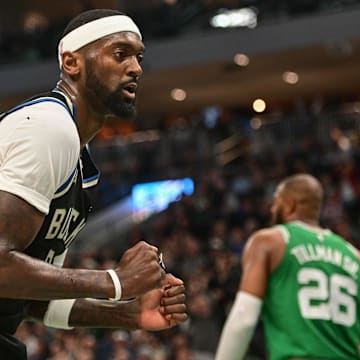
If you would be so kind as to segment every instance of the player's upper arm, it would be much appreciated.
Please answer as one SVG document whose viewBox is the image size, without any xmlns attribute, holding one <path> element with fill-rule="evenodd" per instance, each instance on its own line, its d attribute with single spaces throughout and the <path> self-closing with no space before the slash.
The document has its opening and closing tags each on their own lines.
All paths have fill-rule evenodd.
<svg viewBox="0 0 360 360">
<path fill-rule="evenodd" d="M 23 250 L 31 243 L 40 229 L 44 219 L 45 215 L 37 210 L 37 209 L 24 200 L 8 192 L 0 190 L 0 257 L 3 252 L 7 252 L 13 250 Z"/>
<path fill-rule="evenodd" d="M 65 108 L 58 104 L 49 102 L 44 102 L 15 111 L 5 117 L 0 124 L 0 131 L 2 138 L 0 146 L 0 190 L 8 192 L 23 199 L 41 212 L 46 214 L 49 209 L 49 205 L 57 189 L 69 178 L 76 166 L 80 150 L 80 143 L 75 124 Z"/>
<path fill-rule="evenodd" d="M 255 232 L 249 239 L 245 248 L 242 261 L 242 277 L 240 285 L 240 290 L 261 298 L 265 296 L 267 288 L 267 282 L 271 269 L 271 255 L 275 244 L 280 237 L 279 231 L 275 228 L 269 228 Z"/>
</svg>

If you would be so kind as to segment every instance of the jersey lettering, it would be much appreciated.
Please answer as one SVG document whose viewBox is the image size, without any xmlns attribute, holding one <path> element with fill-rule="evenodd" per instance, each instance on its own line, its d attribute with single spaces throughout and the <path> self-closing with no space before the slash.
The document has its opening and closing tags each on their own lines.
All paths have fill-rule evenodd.
<svg viewBox="0 0 360 360">
<path fill-rule="evenodd" d="M 77 235 L 83 228 L 86 224 L 86 220 L 84 219 L 81 220 L 81 221 L 72 232 L 65 240 L 64 243 L 66 247 L 69 247 L 72 242 L 76 237 Z"/>
<path fill-rule="evenodd" d="M 45 237 L 47 239 L 54 239 L 60 230 L 64 219 L 66 215 L 66 210 L 64 209 L 56 209 L 53 216 L 47 233 Z"/>
<path fill-rule="evenodd" d="M 77 235 L 83 228 L 85 226 L 86 222 L 85 218 L 82 218 L 80 222 L 76 225 L 76 221 L 77 221 L 80 214 L 77 210 L 73 208 L 69 208 L 68 210 L 64 209 L 56 209 L 50 223 L 45 239 L 51 240 L 52 239 L 61 239 L 67 249 L 70 245 Z M 74 224 L 76 226 L 74 229 Z M 72 231 L 70 231 L 72 227 Z"/>
<path fill-rule="evenodd" d="M 315 268 L 302 268 L 298 273 L 297 279 L 300 285 L 303 285 L 298 293 L 298 298 L 301 314 L 304 318 L 323 320 L 329 320 L 337 324 L 350 327 L 354 325 L 356 320 L 356 297 L 358 290 L 357 283 L 350 277 L 336 273 L 329 276 L 323 271 Z"/>
<path fill-rule="evenodd" d="M 58 255 L 55 255 L 55 251 L 52 249 L 50 249 L 45 259 L 46 262 L 53 265 L 61 267 L 63 265 L 67 251 L 66 249 L 63 253 L 62 253 Z"/>
<path fill-rule="evenodd" d="M 74 208 L 70 208 L 67 215 L 63 225 L 57 237 L 60 239 L 62 239 L 66 238 L 68 233 L 69 233 L 69 228 L 72 221 L 75 222 L 78 216 L 79 216 L 79 212 L 75 209 Z"/>
<path fill-rule="evenodd" d="M 45 259 L 45 263 L 46 262 L 50 264 L 53 264 L 55 255 L 55 251 L 52 249 L 50 249 Z"/>
</svg>

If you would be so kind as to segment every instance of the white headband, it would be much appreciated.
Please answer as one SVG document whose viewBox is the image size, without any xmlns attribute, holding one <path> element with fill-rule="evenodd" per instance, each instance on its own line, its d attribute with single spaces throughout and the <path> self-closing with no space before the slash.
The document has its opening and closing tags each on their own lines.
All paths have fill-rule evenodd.
<svg viewBox="0 0 360 360">
<path fill-rule="evenodd" d="M 115 15 L 94 20 L 83 25 L 75 29 L 67 34 L 60 40 L 58 48 L 58 58 L 60 69 L 62 65 L 62 55 L 66 50 L 71 52 L 76 51 L 88 44 L 101 38 L 114 33 L 127 31 L 137 33 L 141 39 L 142 37 L 139 29 L 130 17 L 123 15 Z"/>
</svg>

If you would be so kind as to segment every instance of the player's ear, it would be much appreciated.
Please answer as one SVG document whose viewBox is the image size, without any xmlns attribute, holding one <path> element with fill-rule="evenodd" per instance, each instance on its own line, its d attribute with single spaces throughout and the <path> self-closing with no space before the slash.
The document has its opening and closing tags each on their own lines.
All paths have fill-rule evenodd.
<svg viewBox="0 0 360 360">
<path fill-rule="evenodd" d="M 295 213 L 297 209 L 297 202 L 294 198 L 290 197 L 287 198 L 286 206 L 286 210 L 289 215 Z"/>
<path fill-rule="evenodd" d="M 81 53 L 66 51 L 62 54 L 62 68 L 63 72 L 64 72 L 70 76 L 76 76 L 80 74 L 82 66 L 83 61 Z"/>
</svg>

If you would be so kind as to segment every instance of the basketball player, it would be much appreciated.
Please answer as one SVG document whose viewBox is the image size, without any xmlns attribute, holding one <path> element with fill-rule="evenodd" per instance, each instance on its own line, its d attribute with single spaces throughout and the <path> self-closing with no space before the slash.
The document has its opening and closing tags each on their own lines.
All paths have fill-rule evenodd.
<svg viewBox="0 0 360 360">
<path fill-rule="evenodd" d="M 358 348 L 360 329 L 360 316 L 359 312 L 360 296 L 360 264 L 358 251 L 342 238 L 329 230 L 320 227 L 319 222 L 323 191 L 319 182 L 312 175 L 298 174 L 287 178 L 279 184 L 275 193 L 272 209 L 273 221 L 279 225 L 258 231 L 249 239 L 243 258 L 243 274 L 238 293 L 222 332 L 216 355 L 217 360 L 243 359 L 260 313 L 262 314 L 268 351 L 270 360 L 301 359 L 331 359 L 344 360 L 360 358 Z"/>
<path fill-rule="evenodd" d="M 0 125 L 0 359 L 26 359 L 26 348 L 12 336 L 24 317 L 40 319 L 48 326 L 65 329 L 76 327 L 108 327 L 157 330 L 173 326 L 186 320 L 185 298 L 183 282 L 169 274 L 164 274 L 159 262 L 158 249 L 142 241 L 125 252 L 116 268 L 104 271 L 62 268 L 67 250 L 79 232 L 85 225 L 88 214 L 92 209 L 91 192 L 98 179 L 99 174 L 88 153 L 88 143 L 101 128 L 109 116 L 124 117 L 134 116 L 136 94 L 139 78 L 142 73 L 141 65 L 144 49 L 140 31 L 131 18 L 114 10 L 93 10 L 81 14 L 72 20 L 65 30 L 59 45 L 60 81 L 51 92 L 36 97 L 2 114 Z M 126 302 L 120 300 L 134 298 Z"/>
</svg>

